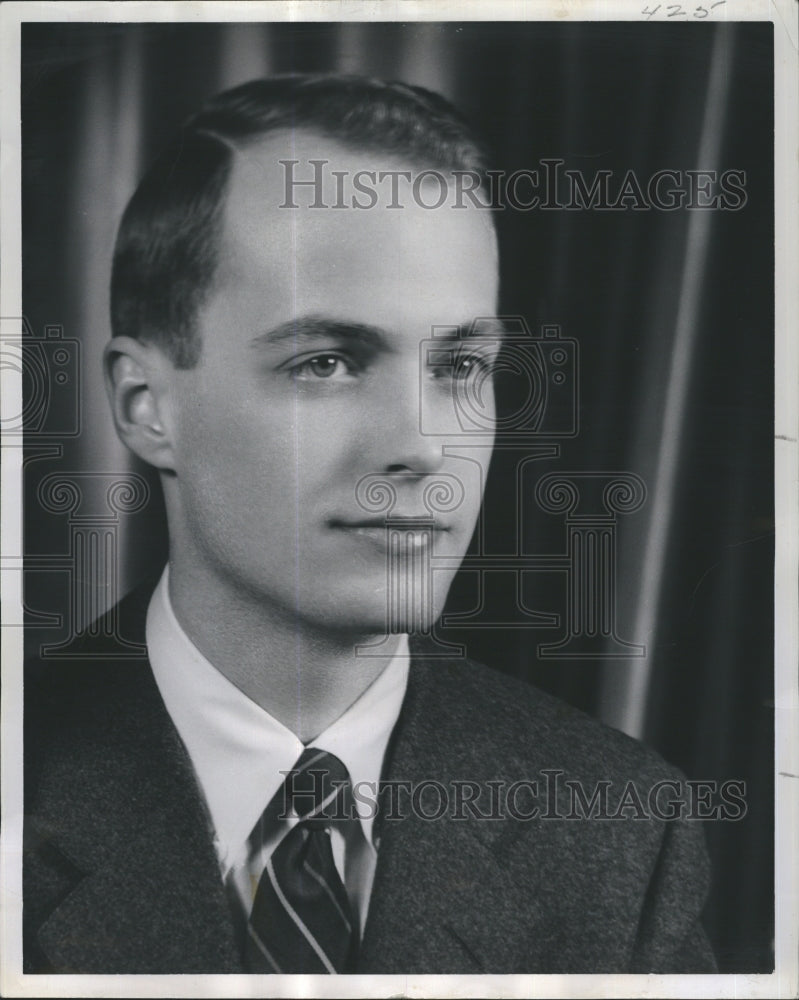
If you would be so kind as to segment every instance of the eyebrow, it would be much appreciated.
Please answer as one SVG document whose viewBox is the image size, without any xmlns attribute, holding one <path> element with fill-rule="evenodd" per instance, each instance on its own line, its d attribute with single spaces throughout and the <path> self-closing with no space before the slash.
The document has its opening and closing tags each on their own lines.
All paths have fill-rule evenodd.
<svg viewBox="0 0 799 1000">
<path fill-rule="evenodd" d="M 310 315 L 294 318 L 252 338 L 250 345 L 257 348 L 291 341 L 297 343 L 329 338 L 362 346 L 386 350 L 390 349 L 392 336 L 390 331 L 377 326 L 316 315 Z M 471 335 L 478 337 L 493 336 L 503 337 L 505 331 L 503 322 L 496 318 L 481 317 L 476 320 L 447 327 L 442 324 L 431 329 L 427 339 L 434 339 L 441 343 L 466 339 Z M 433 330 L 450 331 L 433 334 Z"/>
<path fill-rule="evenodd" d="M 433 334 L 432 339 L 443 342 L 496 337 L 501 339 L 508 335 L 503 318 L 495 317 L 477 317 L 467 322 L 451 326 L 440 325 L 433 328 L 437 331 Z"/>
<path fill-rule="evenodd" d="M 291 319 L 251 339 L 251 346 L 258 347 L 291 341 L 296 342 L 312 341 L 327 338 L 373 347 L 387 347 L 390 334 L 380 327 L 315 315 L 310 315 Z"/>
</svg>

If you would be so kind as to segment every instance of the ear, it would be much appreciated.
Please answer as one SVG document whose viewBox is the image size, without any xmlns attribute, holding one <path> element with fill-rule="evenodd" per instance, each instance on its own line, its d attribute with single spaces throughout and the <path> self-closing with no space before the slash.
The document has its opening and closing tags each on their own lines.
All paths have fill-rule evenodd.
<svg viewBox="0 0 799 1000">
<path fill-rule="evenodd" d="M 163 470 L 174 469 L 171 428 L 169 391 L 172 362 L 157 346 L 126 337 L 118 337 L 111 340 L 105 349 L 103 362 L 106 387 L 118 436 L 125 445 L 148 464 Z"/>
</svg>

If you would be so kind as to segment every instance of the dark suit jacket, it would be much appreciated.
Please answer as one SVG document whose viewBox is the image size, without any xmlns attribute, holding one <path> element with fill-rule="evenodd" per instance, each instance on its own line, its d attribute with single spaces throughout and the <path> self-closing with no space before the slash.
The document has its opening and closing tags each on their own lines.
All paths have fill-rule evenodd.
<svg viewBox="0 0 799 1000">
<path fill-rule="evenodd" d="M 115 660 L 113 641 L 86 638 L 80 659 L 35 667 L 26 681 L 26 750 L 24 904 L 24 967 L 27 972 L 98 973 L 210 973 L 244 971 L 202 801 L 187 754 L 161 700 L 147 660 Z M 697 824 L 646 819 L 479 819 L 463 807 L 464 818 L 414 816 L 399 796 L 396 820 L 388 813 L 381 825 L 378 864 L 358 968 L 359 973 L 561 973 L 714 971 L 712 955 L 698 921 L 709 876 L 702 835 Z M 660 780 L 682 778 L 649 750 L 532 688 L 474 664 L 427 658 L 416 648 L 403 709 L 388 754 L 385 777 L 413 784 L 437 781 L 450 793 L 453 781 L 490 782 L 538 781 L 541 812 L 546 812 L 544 769 L 560 770 L 590 793 L 600 781 L 611 781 L 615 796 L 632 779 L 643 794 Z M 124 636 L 143 643 L 147 592 L 122 601 L 120 619 Z M 418 801 L 432 815 L 440 794 L 429 784 L 432 795 Z M 532 811 L 532 799 L 517 795 L 516 816 Z M 554 806 L 559 813 L 569 813 L 568 797 Z M 490 812 L 483 796 L 478 811 Z"/>
</svg>

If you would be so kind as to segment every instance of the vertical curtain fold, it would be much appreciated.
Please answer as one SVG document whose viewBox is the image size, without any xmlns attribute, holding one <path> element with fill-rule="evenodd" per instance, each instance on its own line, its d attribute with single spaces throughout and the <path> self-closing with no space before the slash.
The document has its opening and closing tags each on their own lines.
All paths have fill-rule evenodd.
<svg viewBox="0 0 799 1000">
<path fill-rule="evenodd" d="M 644 736 L 649 680 L 658 639 L 657 627 L 663 578 L 668 569 L 669 542 L 676 486 L 679 473 L 694 355 L 698 338 L 703 286 L 714 218 L 710 212 L 694 211 L 687 217 L 674 331 L 666 380 L 666 393 L 654 441 L 650 423 L 641 423 L 642 432 L 632 451 L 632 468 L 640 468 L 647 463 L 647 456 L 654 453 L 656 459 L 649 495 L 648 523 L 644 550 L 639 594 L 634 611 L 633 640 L 648 647 L 647 657 L 606 672 L 607 682 L 603 688 L 600 700 L 600 716 L 610 724 L 636 737 Z M 734 37 L 727 24 L 715 28 L 704 105 L 704 113 L 696 156 L 696 169 L 718 171 L 729 99 L 729 84 L 734 48 Z M 654 282 L 668 284 L 668 276 L 654 277 Z"/>
</svg>

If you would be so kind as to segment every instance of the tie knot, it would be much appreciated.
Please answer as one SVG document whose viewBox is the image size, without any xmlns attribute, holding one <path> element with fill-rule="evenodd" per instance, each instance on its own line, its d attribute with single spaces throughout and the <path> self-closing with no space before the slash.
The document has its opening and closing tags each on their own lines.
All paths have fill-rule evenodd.
<svg viewBox="0 0 799 1000">
<path fill-rule="evenodd" d="M 334 755 L 314 748 L 307 748 L 286 778 L 287 798 L 299 818 L 313 826 L 325 826 L 332 821 L 346 819 L 345 804 L 345 791 L 349 783 L 348 771 L 342 762 Z"/>
</svg>

